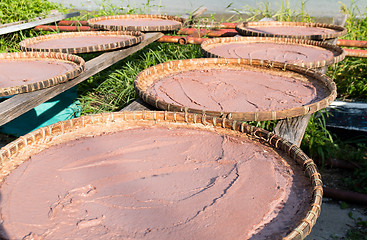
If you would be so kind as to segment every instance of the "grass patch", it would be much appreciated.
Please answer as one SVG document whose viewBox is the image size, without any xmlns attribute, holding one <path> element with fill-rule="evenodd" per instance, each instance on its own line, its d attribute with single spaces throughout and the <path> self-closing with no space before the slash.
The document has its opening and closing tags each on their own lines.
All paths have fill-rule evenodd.
<svg viewBox="0 0 367 240">
<path fill-rule="evenodd" d="M 333 78 L 337 85 L 338 91 L 338 97 L 341 99 L 350 99 L 367 101 L 367 73 L 366 69 L 367 63 L 367 58 L 347 58 L 341 62 L 330 68 L 328 74 Z M 354 5 L 352 5 L 348 8 L 344 5 L 342 5 L 342 9 L 344 13 L 348 15 L 347 21 L 345 26 L 347 27 L 348 31 L 347 35 L 343 37 L 344 39 L 357 40 L 362 40 L 367 41 L 367 9 L 363 12 Z"/>
<path fill-rule="evenodd" d="M 44 17 L 49 14 L 51 10 L 57 9 L 61 9 L 59 4 L 50 2 L 45 0 L 0 0 L 0 24 L 12 23 L 24 20 L 27 21 L 33 19 L 37 17 Z"/>
<path fill-rule="evenodd" d="M 342 238 L 338 237 L 332 237 L 333 240 L 367 240 L 367 221 L 364 221 L 360 218 L 358 218 L 354 217 L 352 212 L 349 212 L 348 216 L 354 221 L 354 226 L 350 226 L 352 227 L 347 231 L 346 236 Z M 346 208 L 350 208 L 349 207 L 346 203 Z"/>
<path fill-rule="evenodd" d="M 83 108 L 83 114 L 92 113 L 97 113 L 111 111 L 116 111 L 121 109 L 127 105 L 137 97 L 134 88 L 134 79 L 138 73 L 147 68 L 167 61 L 185 59 L 196 58 L 201 57 L 200 47 L 196 45 L 187 45 L 183 46 L 175 44 L 163 43 L 153 43 L 143 49 L 121 61 L 110 68 L 94 76 L 83 83 L 79 85 L 80 98 Z"/>
<path fill-rule="evenodd" d="M 48 15 L 52 10 L 57 10 L 61 12 L 66 11 L 58 4 L 49 2 L 45 0 L 0 0 L 0 24 L 14 23 L 21 21 L 31 21 L 37 17 L 44 17 Z M 27 38 L 37 36 L 44 33 L 32 31 L 34 30 L 25 30 L 17 32 L 3 35 L 0 35 L 0 52 L 19 52 L 19 42 Z"/>
<path fill-rule="evenodd" d="M 311 22 L 315 19 L 306 12 L 305 8 L 307 1 L 303 0 L 299 1 L 299 5 L 297 9 L 292 9 L 289 1 L 285 0 L 281 2 L 281 7 L 276 11 L 272 11 L 271 2 L 267 1 L 263 2 L 257 2 L 256 7 L 252 7 L 248 5 L 244 6 L 243 10 L 233 9 L 239 15 L 243 17 L 237 21 L 257 21 L 264 18 L 271 18 L 276 21 L 288 21 L 288 22 L 292 21 Z"/>
</svg>

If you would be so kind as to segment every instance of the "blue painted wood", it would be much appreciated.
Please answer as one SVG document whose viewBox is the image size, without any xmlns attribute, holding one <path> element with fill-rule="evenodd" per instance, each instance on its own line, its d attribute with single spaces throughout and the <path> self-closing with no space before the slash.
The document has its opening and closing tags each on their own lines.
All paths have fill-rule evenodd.
<svg viewBox="0 0 367 240">
<path fill-rule="evenodd" d="M 367 103 L 361 102 L 353 102 L 335 101 L 327 108 L 331 116 L 328 117 L 325 124 L 329 127 L 339 128 L 343 129 L 359 131 L 367 132 Z"/>
</svg>

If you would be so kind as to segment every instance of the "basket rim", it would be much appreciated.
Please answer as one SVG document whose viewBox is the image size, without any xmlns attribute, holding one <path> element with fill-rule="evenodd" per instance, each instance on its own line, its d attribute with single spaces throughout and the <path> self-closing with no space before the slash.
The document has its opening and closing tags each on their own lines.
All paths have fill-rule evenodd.
<svg viewBox="0 0 367 240">
<path fill-rule="evenodd" d="M 331 44 L 325 42 L 317 41 L 306 39 L 286 38 L 264 37 L 226 37 L 222 38 L 215 38 L 204 41 L 201 45 L 201 51 L 205 57 L 216 58 L 224 58 L 217 54 L 212 53 L 210 49 L 217 45 L 229 43 L 242 43 L 246 44 L 251 43 L 273 43 L 281 45 L 300 45 L 306 47 L 317 47 L 325 49 L 337 54 L 338 55 L 323 60 L 307 62 L 297 63 L 290 63 L 296 65 L 303 67 L 311 68 L 315 66 L 322 67 L 332 65 L 341 61 L 345 58 L 345 51 L 341 47 Z"/>
<path fill-rule="evenodd" d="M 105 51 L 113 50 L 117 49 L 131 46 L 139 43 L 144 40 L 144 34 L 138 31 L 87 31 L 85 32 L 68 32 L 53 34 L 43 35 L 23 40 L 19 44 L 21 50 L 26 52 L 30 51 L 47 52 L 59 52 L 73 54 L 85 53 Z M 133 38 L 115 42 L 111 43 L 92 45 L 84 47 L 64 48 L 34 48 L 29 46 L 36 43 L 45 42 L 50 40 L 59 39 L 78 37 L 82 37 L 84 36 L 132 36 Z"/>
<path fill-rule="evenodd" d="M 70 54 L 50 52 L 16 52 L 12 53 L 0 53 L 0 60 L 24 60 L 51 59 L 55 61 L 74 63 L 74 67 L 72 70 L 68 71 L 63 74 L 55 76 L 51 78 L 36 82 L 33 83 L 9 87 L 0 88 L 0 96 L 8 96 L 16 94 L 31 92 L 51 87 L 67 81 L 76 77 L 80 75 L 84 71 L 85 67 L 85 63 L 84 59 L 78 56 Z"/>
<path fill-rule="evenodd" d="M 323 40 L 337 38 L 342 36 L 347 33 L 347 29 L 344 27 L 336 25 L 321 23 L 315 23 L 295 22 L 291 22 L 269 21 L 260 21 L 258 22 L 244 22 L 237 24 L 235 28 L 240 35 L 247 35 L 263 37 L 270 37 L 291 38 L 295 38 L 315 40 Z M 311 27 L 326 28 L 330 29 L 335 30 L 335 33 L 323 34 L 296 35 L 268 34 L 266 33 L 256 32 L 249 29 L 246 27 L 256 27 L 258 26 L 275 26 L 298 27 L 300 26 L 305 27 Z"/>
<path fill-rule="evenodd" d="M 277 135 L 260 128 L 255 127 L 242 122 L 221 118 L 211 117 L 206 115 L 177 112 L 149 111 L 131 111 L 127 112 L 114 112 L 88 115 L 60 122 L 44 127 L 40 128 L 17 139 L 0 149 L 1 166 L 0 171 L 0 182 L 15 169 L 21 164 L 29 159 L 15 159 L 19 152 L 23 149 L 42 142 L 48 142 L 53 140 L 55 136 L 62 135 L 66 133 L 73 133 L 88 126 L 100 126 L 113 124 L 116 126 L 122 126 L 118 123 L 126 122 L 135 126 L 140 121 L 147 122 L 155 126 L 161 124 L 164 126 L 181 126 L 196 128 L 205 128 L 220 129 L 226 133 L 231 133 L 242 134 L 274 149 L 280 150 L 285 154 L 289 156 L 291 160 L 298 164 L 309 178 L 312 186 L 312 199 L 308 209 L 311 209 L 305 215 L 303 219 L 298 222 L 296 228 L 289 231 L 289 234 L 283 239 L 302 239 L 309 234 L 317 219 L 320 214 L 323 194 L 323 186 L 320 174 L 315 163 L 300 148 Z M 78 134 L 78 137 L 87 136 Z M 119 131 L 111 128 L 114 132 Z"/>
<path fill-rule="evenodd" d="M 108 30 L 113 31 L 140 31 L 144 32 L 167 31 L 171 31 L 176 30 L 181 28 L 184 22 L 184 19 L 176 16 L 167 15 L 151 14 L 126 14 L 128 15 L 123 15 L 103 16 L 94 18 L 87 20 L 88 26 L 92 27 L 91 28 Z M 119 26 L 99 24 L 98 21 L 106 20 L 125 19 L 133 19 L 136 18 L 143 18 L 163 20 L 170 20 L 178 22 L 175 24 L 156 26 L 133 26 L 135 25 Z"/>
<path fill-rule="evenodd" d="M 314 70 L 309 68 L 303 68 L 299 66 L 270 61 L 261 60 L 245 59 L 208 58 L 199 58 L 195 59 L 177 60 L 163 63 L 153 66 L 144 70 L 137 75 L 134 82 L 135 88 L 138 94 L 144 101 L 158 109 L 170 111 L 200 113 L 217 117 L 225 117 L 231 119 L 245 121 L 257 121 L 276 120 L 307 115 L 318 111 L 330 105 L 336 99 L 336 85 L 329 77 Z M 258 67 L 266 69 L 274 69 L 294 72 L 311 77 L 318 81 L 322 82 L 329 91 L 329 95 L 319 101 L 309 104 L 297 107 L 274 111 L 242 112 L 223 112 L 194 108 L 168 103 L 159 99 L 146 91 L 149 86 L 160 79 L 163 76 L 167 76 L 175 70 L 189 71 L 195 69 L 203 69 L 199 67 L 206 67 L 210 64 L 216 66 L 224 66 L 228 69 L 232 67 L 238 67 L 245 66 Z M 144 82 L 147 78 L 152 81 L 146 87 Z"/>
</svg>

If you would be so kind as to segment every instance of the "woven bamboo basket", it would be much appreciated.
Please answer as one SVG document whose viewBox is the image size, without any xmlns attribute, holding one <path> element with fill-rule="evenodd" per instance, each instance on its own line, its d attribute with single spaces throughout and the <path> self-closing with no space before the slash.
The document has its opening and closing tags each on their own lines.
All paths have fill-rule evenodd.
<svg viewBox="0 0 367 240">
<path fill-rule="evenodd" d="M 118 31 L 92 31 L 90 32 L 70 32 L 54 34 L 44 35 L 36 37 L 23 40 L 19 43 L 21 51 L 29 51 L 52 52 L 60 52 L 72 54 L 85 53 L 104 51 L 108 51 L 131 46 L 140 43 L 144 39 L 144 35 L 140 32 Z M 86 45 L 83 43 L 81 44 L 86 46 L 79 47 L 78 38 L 84 37 L 85 38 L 91 37 L 95 38 L 97 37 L 102 40 L 107 37 L 122 37 L 124 36 L 128 37 L 128 39 L 118 40 L 112 42 L 97 44 Z M 33 46 L 31 45 L 42 43 L 53 42 L 57 41 L 59 45 L 63 39 L 68 40 L 75 39 L 75 47 L 46 47 L 48 48 Z"/>
<path fill-rule="evenodd" d="M 156 108 L 169 111 L 177 111 L 199 113 L 217 117 L 225 117 L 231 119 L 245 121 L 258 121 L 275 120 L 301 116 L 321 110 L 331 104 L 336 99 L 336 85 L 330 78 L 311 69 L 304 68 L 294 65 L 260 60 L 244 59 L 207 58 L 206 58 L 197 59 L 182 60 L 163 63 L 144 70 L 138 74 L 134 82 L 136 91 L 143 100 Z M 254 69 L 260 71 L 274 71 L 281 75 L 294 74 L 300 74 L 304 76 L 310 77 L 321 84 L 327 90 L 327 96 L 321 100 L 310 104 L 300 106 L 281 110 L 250 112 L 221 112 L 204 109 L 196 109 L 169 103 L 166 102 L 147 92 L 148 88 L 164 77 L 182 72 L 194 70 L 209 70 L 212 69 L 234 69 L 238 70 L 249 69 Z"/>
<path fill-rule="evenodd" d="M 104 16 L 91 19 L 87 21 L 89 26 L 96 29 L 102 29 L 116 31 L 141 31 L 146 32 L 167 31 L 171 31 L 176 30 L 181 28 L 184 21 L 183 19 L 175 16 L 161 15 L 138 15 L 133 14 L 129 15 L 124 15 Z M 131 23 L 127 24 L 119 24 L 118 21 L 121 20 L 135 20 L 133 19 L 142 20 L 154 20 L 158 22 L 157 24 L 151 26 Z M 116 21 L 116 25 L 110 24 L 105 24 L 101 21 L 110 21 L 108 20 Z M 165 23 L 168 19 L 169 23 Z"/>
<path fill-rule="evenodd" d="M 314 162 L 295 145 L 270 132 L 236 121 L 197 114 L 154 111 L 137 111 L 135 112 L 127 112 L 107 113 L 96 115 L 85 116 L 61 122 L 45 127 L 41 128 L 21 137 L 7 145 L 0 150 L 1 166 L 0 182 L 2 183 L 9 174 L 19 166 L 30 159 L 31 156 L 51 146 L 83 137 L 92 137 L 96 135 L 105 134 L 121 131 L 128 129 L 147 126 L 151 127 L 156 126 L 160 127 L 192 129 L 196 129 L 216 132 L 220 134 L 246 137 L 255 142 L 260 143 L 281 152 L 289 157 L 287 161 L 294 161 L 297 167 L 302 168 L 312 185 L 311 202 L 307 203 L 307 209 L 300 218 L 302 221 L 295 223 L 295 229 L 287 229 L 286 237 L 282 239 L 304 239 L 311 231 L 320 213 L 323 193 L 322 183 L 320 175 Z"/>
<path fill-rule="evenodd" d="M 347 29 L 341 26 L 334 25 L 321 23 L 315 23 L 293 22 L 289 22 L 267 21 L 260 22 L 244 22 L 237 25 L 235 29 L 242 35 L 247 36 L 270 37 L 291 38 L 295 38 L 315 40 L 321 40 L 332 39 L 340 37 L 347 33 Z M 317 34 L 302 34 L 298 35 L 277 33 L 271 33 L 261 32 L 253 30 L 257 28 L 264 27 L 296 27 L 294 28 L 300 27 L 321 28 L 333 30 L 333 33 Z"/>
<path fill-rule="evenodd" d="M 205 41 L 201 44 L 201 51 L 205 57 L 216 58 L 221 58 L 226 57 L 213 53 L 212 50 L 213 48 L 218 47 L 225 46 L 229 44 L 237 44 L 241 46 L 254 43 L 271 43 L 276 44 L 280 46 L 299 46 L 306 47 L 312 49 L 320 49 L 320 53 L 325 50 L 327 50 L 333 53 L 333 56 L 315 61 L 289 62 L 290 64 L 294 64 L 302 67 L 311 68 L 318 68 L 331 65 L 337 63 L 341 61 L 345 58 L 345 53 L 343 49 L 335 45 L 330 44 L 323 42 L 303 39 L 285 38 L 254 37 L 227 37 L 225 38 L 216 38 Z M 261 59 L 264 60 L 271 60 L 269 59 Z"/>
<path fill-rule="evenodd" d="M 17 52 L 15 53 L 0 53 L 0 65 L 2 61 L 9 62 L 14 62 L 21 61 L 19 62 L 30 61 L 52 61 L 56 63 L 66 63 L 74 65 L 73 70 L 66 71 L 62 74 L 53 76 L 53 77 L 36 82 L 27 84 L 25 84 L 20 79 L 16 86 L 12 86 L 0 88 L 0 96 L 6 96 L 23 93 L 35 91 L 54 86 L 61 83 L 65 82 L 76 77 L 81 74 L 84 70 L 85 65 L 85 61 L 80 57 L 74 55 L 61 53 L 43 52 Z M 19 71 L 23 71 L 20 68 Z M 37 74 L 42 74 L 42 72 Z"/>
</svg>

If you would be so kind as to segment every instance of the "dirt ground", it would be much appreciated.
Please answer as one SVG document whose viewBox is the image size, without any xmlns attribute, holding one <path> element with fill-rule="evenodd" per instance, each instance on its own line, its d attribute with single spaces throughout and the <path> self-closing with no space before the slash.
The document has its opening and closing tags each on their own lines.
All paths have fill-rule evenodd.
<svg viewBox="0 0 367 240">
<path fill-rule="evenodd" d="M 352 205 L 348 208 L 342 209 L 339 202 L 331 199 L 324 198 L 323 200 L 321 214 L 312 230 L 310 235 L 306 237 L 306 240 L 329 240 L 344 239 L 348 230 L 355 225 L 355 220 L 352 219 L 349 215 L 353 216 L 354 219 L 360 218 L 365 221 L 367 220 L 367 207 L 356 205 Z"/>
</svg>

